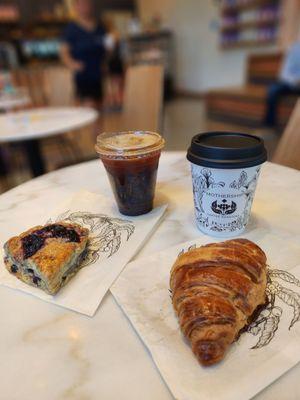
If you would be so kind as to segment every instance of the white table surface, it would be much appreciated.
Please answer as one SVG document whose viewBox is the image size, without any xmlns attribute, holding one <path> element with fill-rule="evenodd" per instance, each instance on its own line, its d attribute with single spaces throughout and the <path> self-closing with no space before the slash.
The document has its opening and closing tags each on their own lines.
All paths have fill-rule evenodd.
<svg viewBox="0 0 300 400">
<path fill-rule="evenodd" d="M 0 286 L 0 313 L 1 317 L 0 332 L 0 374 L 1 378 L 0 400 L 58 400 L 63 399 L 86 400 L 166 400 L 173 398 L 160 376 L 145 347 L 110 294 L 106 296 L 94 318 L 89 318 L 49 304 L 19 292 Z M 44 221 L 46 214 L 66 197 L 83 188 L 112 197 L 105 171 L 98 160 L 88 163 L 58 171 L 29 182 L 5 194 L 0 197 L 0 242 L 4 242 L 12 235 L 26 229 L 22 218 L 25 213 L 32 218 L 32 225 Z M 144 256 L 182 242 L 201 236 L 194 223 L 191 184 L 188 164 L 183 153 L 164 153 L 161 160 L 158 179 L 157 202 L 169 202 L 169 207 L 166 217 L 152 237 L 137 257 Z M 252 220 L 249 229 L 256 225 L 284 234 L 285 238 L 299 245 L 300 233 L 300 210 L 298 206 L 300 195 L 300 172 L 272 164 L 266 164 L 263 168 L 254 203 Z M 255 398 L 267 400 L 298 400 L 300 396 L 299 364 Z M 243 396 L 241 387 L 241 400 Z"/>
<path fill-rule="evenodd" d="M 90 108 L 82 107 L 60 107 L 58 108 L 52 107 L 46 108 L 38 108 L 25 111 L 21 111 L 0 115 L 0 142 L 11 142 L 22 141 L 32 139 L 40 139 L 51 136 L 64 133 L 73 130 L 79 129 L 96 121 L 98 115 L 96 111 Z"/>
</svg>

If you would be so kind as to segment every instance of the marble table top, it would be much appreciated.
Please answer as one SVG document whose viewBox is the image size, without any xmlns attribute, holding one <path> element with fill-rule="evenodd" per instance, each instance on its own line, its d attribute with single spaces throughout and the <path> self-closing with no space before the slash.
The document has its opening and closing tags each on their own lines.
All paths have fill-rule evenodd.
<svg viewBox="0 0 300 400">
<path fill-rule="evenodd" d="M 98 115 L 96 111 L 90 108 L 84 107 L 46 107 L 44 108 L 38 108 L 25 111 L 21 111 L 0 115 L 0 142 L 11 142 L 22 141 L 30 139 L 38 139 L 64 133 L 69 131 L 78 129 L 91 124 L 96 121 Z"/>
<path fill-rule="evenodd" d="M 0 304 L 1 326 L 0 333 L 1 375 L 0 398 L 7 400 L 59 400 L 63 399 L 86 400 L 154 400 L 167 400 L 173 398 L 160 376 L 143 344 L 110 294 L 108 293 L 94 318 L 89 318 L 49 304 L 32 297 L 0 286 Z M 31 181 L 0 196 L 0 243 L 26 228 L 22 219 L 24 213 L 32 218 L 32 225 L 43 221 L 46 214 L 65 198 L 81 189 L 86 189 L 112 197 L 107 177 L 100 161 L 93 161 L 52 173 Z M 137 257 L 144 256 L 182 242 L 202 236 L 194 224 L 191 182 L 188 163 L 183 152 L 162 154 L 158 177 L 157 202 L 169 202 L 169 207 L 165 219 Z M 300 172 L 268 163 L 263 168 L 254 203 L 252 219 L 247 229 L 259 226 L 279 233 L 298 247 L 300 236 L 300 210 L 298 206 L 300 195 Z M 300 366 L 296 366 L 281 378 L 258 395 L 256 399 L 273 400 L 295 400 L 300 398 Z"/>
</svg>

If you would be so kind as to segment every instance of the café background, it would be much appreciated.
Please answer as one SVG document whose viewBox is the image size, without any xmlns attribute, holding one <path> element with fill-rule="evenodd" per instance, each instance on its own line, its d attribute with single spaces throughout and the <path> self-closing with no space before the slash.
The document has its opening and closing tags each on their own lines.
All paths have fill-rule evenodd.
<svg viewBox="0 0 300 400">
<path fill-rule="evenodd" d="M 164 106 L 162 110 L 160 130 L 166 140 L 166 150 L 186 150 L 192 136 L 196 133 L 212 129 L 244 131 L 256 134 L 264 138 L 271 160 L 296 102 L 297 96 L 284 107 L 279 125 L 271 129 L 265 127 L 262 122 L 266 98 L 259 98 L 253 106 L 253 94 L 248 91 L 248 84 L 264 83 L 265 88 L 274 77 L 274 68 L 268 67 L 268 56 L 283 54 L 297 38 L 300 24 L 300 5 L 298 0 L 249 1 L 185 0 L 133 0 L 96 0 L 95 5 L 97 19 L 109 20 L 117 31 L 122 43 L 122 53 L 125 69 L 137 63 L 154 63 L 158 53 L 165 67 Z M 59 40 L 61 31 L 73 14 L 70 1 L 3 0 L 0 7 L 1 71 L 35 67 L 42 65 L 59 65 L 60 61 L 51 44 Z M 48 171 L 97 157 L 94 150 L 95 135 L 107 127 L 116 127 L 122 104 L 117 104 L 115 93 L 107 83 L 104 102 L 99 123 L 94 131 L 76 136 L 76 142 L 80 144 L 82 156 L 76 159 L 60 154 L 58 140 L 41 142 Z M 6 157 L 10 166 L 9 175 L 1 179 L 1 192 L 31 178 L 20 149 L 16 146 L 13 157 Z M 245 109 L 250 108 L 251 119 L 243 109 L 238 113 L 230 102 L 236 87 L 246 88 L 243 99 Z M 251 69 L 252 56 L 261 57 L 262 70 L 267 71 L 263 82 L 256 82 Z M 234 17 L 239 19 L 236 36 L 230 34 L 232 28 L 228 27 L 232 13 L 225 10 L 231 6 L 236 7 Z M 16 6 L 17 14 L 15 20 L 8 20 L 3 13 L 3 6 Z M 17 47 L 17 58 L 11 57 L 9 63 L 3 49 L 8 43 Z M 39 54 L 39 48 L 33 45 L 38 42 L 40 46 L 45 42 L 50 43 L 48 47 L 50 54 Z M 222 90 L 222 104 L 217 104 L 215 91 Z M 131 46 L 131 37 L 139 38 L 139 46 Z M 26 46 L 30 56 L 22 54 L 22 46 Z"/>
</svg>

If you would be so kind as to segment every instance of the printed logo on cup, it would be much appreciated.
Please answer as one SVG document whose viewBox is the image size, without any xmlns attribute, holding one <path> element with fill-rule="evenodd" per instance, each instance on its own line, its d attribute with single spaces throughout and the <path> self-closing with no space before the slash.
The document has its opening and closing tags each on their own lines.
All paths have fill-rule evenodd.
<svg viewBox="0 0 300 400">
<path fill-rule="evenodd" d="M 232 200 L 230 205 L 226 199 L 224 199 L 220 202 L 217 201 L 217 200 L 212 203 L 211 208 L 212 209 L 214 213 L 219 214 L 226 215 L 233 214 L 237 209 L 237 204 L 234 202 Z"/>
</svg>

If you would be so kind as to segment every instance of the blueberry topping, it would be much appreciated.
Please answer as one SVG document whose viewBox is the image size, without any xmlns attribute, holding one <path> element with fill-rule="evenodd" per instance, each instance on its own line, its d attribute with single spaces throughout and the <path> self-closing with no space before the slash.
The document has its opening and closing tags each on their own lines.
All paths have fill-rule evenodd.
<svg viewBox="0 0 300 400">
<path fill-rule="evenodd" d="M 34 284 L 37 285 L 40 283 L 41 280 L 42 279 L 36 276 L 34 276 L 33 279 L 32 278 Z"/>
<path fill-rule="evenodd" d="M 34 274 L 34 271 L 31 269 L 27 269 L 27 272 L 30 274 Z"/>
<path fill-rule="evenodd" d="M 17 273 L 18 271 L 18 267 L 16 265 L 12 265 L 11 268 L 11 272 L 13 273 Z"/>
<path fill-rule="evenodd" d="M 28 258 L 32 256 L 39 250 L 43 247 L 47 238 L 60 238 L 68 242 L 80 242 L 80 237 L 78 233 L 74 229 L 68 228 L 62 225 L 56 224 L 52 224 L 54 225 L 49 225 L 41 229 L 37 230 L 29 235 L 22 238 L 22 244 L 24 255 L 24 259 Z"/>
<path fill-rule="evenodd" d="M 52 224 L 54 225 L 49 225 L 42 229 L 35 232 L 35 234 L 36 234 L 45 238 L 60 238 L 65 239 L 69 242 L 79 242 L 80 238 L 77 232 L 73 229 L 57 224 Z"/>
<path fill-rule="evenodd" d="M 22 238 L 22 244 L 24 256 L 24 259 L 28 258 L 32 256 L 39 250 L 43 247 L 45 241 L 43 237 L 38 236 L 38 235 L 33 233 L 29 235 Z"/>
<path fill-rule="evenodd" d="M 78 242 L 76 243 L 80 242 L 80 238 L 78 234 L 75 230 L 70 230 L 72 229 L 68 230 L 66 235 L 65 236 L 66 239 L 70 242 Z M 64 237 L 63 235 L 62 237 Z"/>
</svg>

